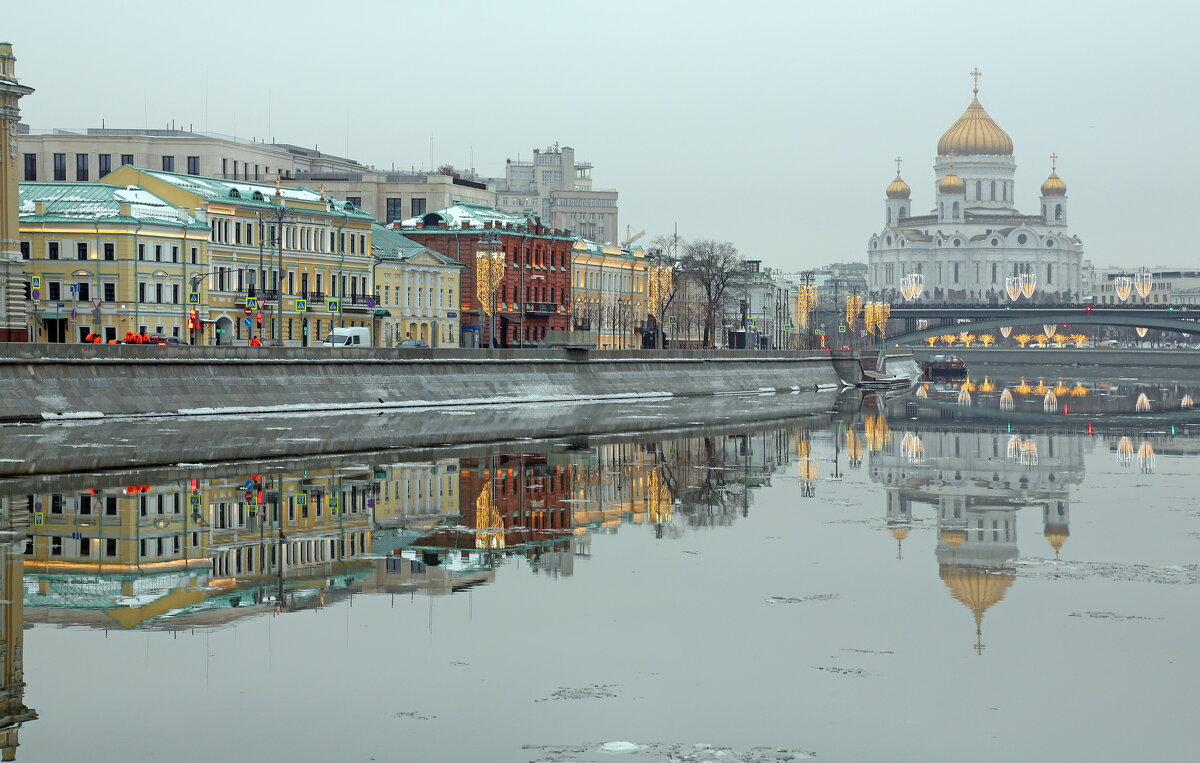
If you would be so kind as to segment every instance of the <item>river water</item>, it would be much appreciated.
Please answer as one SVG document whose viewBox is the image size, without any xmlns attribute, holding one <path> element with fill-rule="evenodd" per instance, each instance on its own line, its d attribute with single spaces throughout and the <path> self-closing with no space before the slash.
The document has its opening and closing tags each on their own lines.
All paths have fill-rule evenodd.
<svg viewBox="0 0 1200 763">
<path fill-rule="evenodd" d="M 664 432 L 444 449 L 415 460 L 399 455 L 275 464 L 231 463 L 188 478 L 184 469 L 48 477 L 33 494 L 8 484 L 3 647 L 5 692 L 0 737 L 16 760 L 597 761 L 922 760 L 1192 760 L 1200 568 L 1200 507 L 1195 498 L 1200 425 L 1190 406 L 1200 383 L 1013 378 L 925 386 L 916 394 L 839 402 L 838 412 L 763 423 L 693 424 Z"/>
</svg>

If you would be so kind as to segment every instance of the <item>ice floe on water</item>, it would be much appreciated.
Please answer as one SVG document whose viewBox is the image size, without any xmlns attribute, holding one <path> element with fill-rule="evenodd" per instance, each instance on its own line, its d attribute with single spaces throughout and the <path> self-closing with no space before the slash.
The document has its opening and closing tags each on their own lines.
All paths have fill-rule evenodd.
<svg viewBox="0 0 1200 763">
<path fill-rule="evenodd" d="M 522 749 L 531 755 L 529 763 L 591 763 L 612 756 L 622 756 L 629 761 L 667 761 L 682 763 L 779 763 L 814 758 L 817 754 L 805 750 L 763 746 L 757 746 L 745 750 L 705 743 L 689 743 L 639 742 L 618 740 L 609 742 L 562 745 L 524 745 Z"/>
<path fill-rule="evenodd" d="M 1125 582 L 1144 582 L 1164 584 L 1200 584 L 1200 564 L 1160 566 L 1101 562 L 1081 562 L 1023 558 L 1014 562 L 1017 573 L 1022 577 L 1080 580 L 1097 579 L 1115 580 Z"/>
</svg>

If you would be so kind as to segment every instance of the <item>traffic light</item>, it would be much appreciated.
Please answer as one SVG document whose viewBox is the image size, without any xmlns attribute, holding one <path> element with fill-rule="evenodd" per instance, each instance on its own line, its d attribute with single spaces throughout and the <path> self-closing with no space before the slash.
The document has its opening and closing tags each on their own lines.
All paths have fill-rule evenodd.
<svg viewBox="0 0 1200 763">
<path fill-rule="evenodd" d="M 261 311 L 255 312 L 255 318 L 256 324 L 261 326 L 263 322 L 263 315 Z"/>
<path fill-rule="evenodd" d="M 1094 309 L 1092 305 L 1088 305 L 1084 307 L 1085 312 L 1090 312 Z"/>
<path fill-rule="evenodd" d="M 200 320 L 198 316 L 198 312 L 195 308 L 188 311 L 187 322 L 187 328 L 190 330 L 196 330 L 200 328 Z"/>
</svg>

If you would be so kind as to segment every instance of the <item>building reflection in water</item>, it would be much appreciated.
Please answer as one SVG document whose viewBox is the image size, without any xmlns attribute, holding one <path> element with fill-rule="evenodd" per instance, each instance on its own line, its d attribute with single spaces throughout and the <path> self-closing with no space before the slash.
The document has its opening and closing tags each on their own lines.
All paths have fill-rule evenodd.
<svg viewBox="0 0 1200 763">
<path fill-rule="evenodd" d="M 910 431 L 870 449 L 869 466 L 871 480 L 885 487 L 887 527 L 897 542 L 898 555 L 914 521 L 913 504 L 925 504 L 935 511 L 937 527 L 936 557 L 939 575 L 953 596 L 972 611 L 976 627 L 976 650 L 983 650 L 982 625 L 985 612 L 1005 597 L 1015 578 L 1014 563 L 1018 555 L 1016 526 L 1018 511 L 1032 507 L 1041 508 L 1044 535 L 1057 556 L 1069 534 L 1069 487 L 1082 482 L 1084 437 L 1046 433 L 1018 436 L 999 431 L 976 431 L 966 427 L 959 429 L 922 428 L 919 434 Z"/>
<path fill-rule="evenodd" d="M 24 627 L 22 587 L 22 563 L 28 519 L 22 511 L 16 511 L 8 496 L 0 496 L 0 597 L 0 658 L 3 672 L 0 678 L 0 760 L 9 761 L 16 760 L 19 731 L 23 723 L 36 719 L 36 713 L 24 704 L 23 645 Z"/>
</svg>

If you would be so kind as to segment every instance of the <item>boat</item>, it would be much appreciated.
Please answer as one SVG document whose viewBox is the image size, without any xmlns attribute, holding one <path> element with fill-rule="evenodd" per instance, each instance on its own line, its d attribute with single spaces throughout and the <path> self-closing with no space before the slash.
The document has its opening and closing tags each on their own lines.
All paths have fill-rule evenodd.
<svg viewBox="0 0 1200 763">
<path fill-rule="evenodd" d="M 968 373 L 966 363 L 961 357 L 951 354 L 935 354 L 922 363 L 922 372 L 924 377 L 928 379 L 951 378 L 965 377 Z"/>
<path fill-rule="evenodd" d="M 857 385 L 860 389 L 869 390 L 896 390 L 907 389 L 913 384 L 913 380 L 905 376 L 890 375 L 872 370 L 863 370 L 863 378 Z"/>
</svg>

